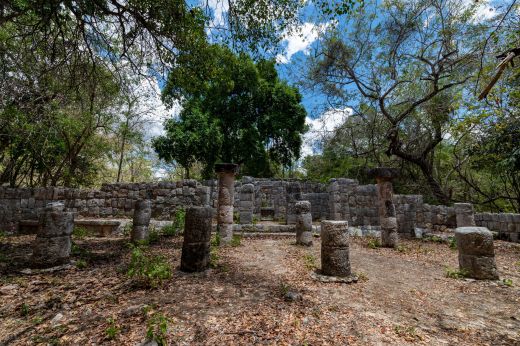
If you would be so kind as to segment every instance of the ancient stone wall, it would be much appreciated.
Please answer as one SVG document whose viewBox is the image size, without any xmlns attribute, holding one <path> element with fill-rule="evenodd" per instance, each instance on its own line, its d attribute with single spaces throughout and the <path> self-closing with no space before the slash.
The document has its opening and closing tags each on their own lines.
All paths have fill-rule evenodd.
<svg viewBox="0 0 520 346">
<path fill-rule="evenodd" d="M 207 205 L 217 208 L 217 181 L 213 180 L 198 182 L 194 180 L 183 180 L 176 182 L 107 184 L 102 186 L 100 190 L 94 190 L 59 188 L 18 188 L 0 187 L 0 230 L 10 233 L 16 233 L 26 225 L 34 227 L 48 202 L 60 201 L 65 204 L 66 211 L 74 212 L 77 219 L 86 218 L 132 218 L 135 204 L 138 199 L 150 199 L 152 203 L 152 218 L 158 220 L 171 220 L 178 208 Z M 376 185 L 360 185 L 356 180 L 343 178 L 333 179 L 327 184 L 307 181 L 298 181 L 301 187 L 301 199 L 310 201 L 313 221 L 328 219 L 349 221 L 349 226 L 366 230 L 378 230 L 380 225 L 378 210 L 378 201 Z M 242 213 L 242 220 L 253 222 L 270 219 L 285 223 L 287 214 L 287 187 L 294 180 L 276 180 L 244 177 L 235 183 L 235 197 L 234 204 L 238 221 Z M 393 199 L 395 204 L 399 233 L 406 236 L 413 235 L 416 227 L 435 232 L 440 232 L 457 227 L 454 207 L 425 204 L 421 195 L 394 195 Z M 520 242 L 520 214 L 509 214 L 475 213 L 475 225 L 489 228 L 491 231 L 498 232 L 500 238 L 509 241 Z M 246 184 L 252 184 L 252 193 L 241 194 L 241 187 Z"/>
</svg>

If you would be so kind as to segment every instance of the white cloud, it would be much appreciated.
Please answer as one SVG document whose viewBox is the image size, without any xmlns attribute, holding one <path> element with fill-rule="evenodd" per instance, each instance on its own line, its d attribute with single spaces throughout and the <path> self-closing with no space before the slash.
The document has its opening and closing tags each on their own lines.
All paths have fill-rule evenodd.
<svg viewBox="0 0 520 346">
<path fill-rule="evenodd" d="M 307 22 L 302 25 L 299 29 L 294 32 L 289 33 L 285 33 L 283 42 L 287 44 L 284 54 L 277 55 L 276 59 L 278 63 L 284 64 L 288 63 L 293 55 L 301 51 L 305 54 L 308 54 L 310 51 L 310 46 L 318 39 L 320 32 L 326 29 L 330 24 L 315 25 L 317 24 Z"/>
<path fill-rule="evenodd" d="M 229 10 L 229 4 L 227 0 L 207 0 L 207 5 L 213 12 L 213 20 L 211 21 L 210 26 L 215 27 L 220 27 L 225 26 L 225 20 L 224 16 Z"/>
<path fill-rule="evenodd" d="M 352 113 L 352 108 L 345 108 L 343 109 L 331 109 L 324 112 L 318 118 L 312 119 L 309 117 L 306 118 L 306 124 L 309 125 L 309 131 L 305 134 L 301 153 L 301 157 L 303 157 L 319 153 L 322 141 L 328 136 L 332 134 L 334 130 L 341 126 Z"/>
</svg>

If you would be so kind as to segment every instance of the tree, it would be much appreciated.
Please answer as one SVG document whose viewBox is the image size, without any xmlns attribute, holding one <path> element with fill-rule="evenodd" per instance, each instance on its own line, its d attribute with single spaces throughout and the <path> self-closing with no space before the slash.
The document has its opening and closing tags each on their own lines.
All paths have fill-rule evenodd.
<svg viewBox="0 0 520 346">
<path fill-rule="evenodd" d="M 370 107 L 377 116 L 384 120 L 384 130 L 386 153 L 411 164 L 418 168 L 438 201 L 448 203 L 451 195 L 442 186 L 434 168 L 435 150 L 443 140 L 451 120 L 457 112 L 463 87 L 472 77 L 477 65 L 477 48 L 465 39 L 471 35 L 477 37 L 482 33 L 480 25 L 471 22 L 472 8 L 461 7 L 457 1 L 407 1 L 393 0 L 385 2 L 380 6 L 367 6 L 365 11 L 361 11 L 343 32 L 339 30 L 327 37 L 318 58 L 312 62 L 311 80 L 326 93 L 336 103 L 351 106 L 356 114 L 366 113 L 366 107 Z M 377 11 L 386 15 L 378 15 Z"/>
<path fill-rule="evenodd" d="M 196 160 L 204 162 L 206 175 L 211 174 L 213 165 L 217 160 L 242 164 L 244 174 L 272 176 L 272 164 L 289 165 L 299 156 L 306 113 L 301 103 L 301 96 L 296 88 L 288 85 L 279 79 L 273 61 L 262 60 L 256 63 L 244 53 L 236 55 L 227 48 L 217 45 L 211 45 L 204 51 L 205 63 L 201 65 L 199 61 L 190 61 L 189 56 L 180 54 L 179 59 L 180 65 L 170 73 L 164 92 L 166 102 L 181 99 L 183 109 L 179 120 L 171 120 L 166 124 L 167 136 L 156 139 L 154 146 L 160 157 L 169 160 L 176 160 L 187 169 Z M 214 136 L 209 147 L 206 135 Z M 213 133 L 213 129 L 218 129 L 218 137 Z"/>
</svg>

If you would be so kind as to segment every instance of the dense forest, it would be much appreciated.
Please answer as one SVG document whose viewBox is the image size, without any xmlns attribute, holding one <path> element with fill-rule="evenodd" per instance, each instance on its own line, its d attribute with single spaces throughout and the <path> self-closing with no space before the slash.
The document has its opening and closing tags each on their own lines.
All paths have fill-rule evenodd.
<svg viewBox="0 0 520 346">
<path fill-rule="evenodd" d="M 88 187 L 107 182 L 129 182 L 211 177 L 214 162 L 239 162 L 242 174 L 283 178 L 294 177 L 322 181 L 341 176 L 371 182 L 366 170 L 376 166 L 393 166 L 402 170 L 395 187 L 399 193 L 422 193 L 428 202 L 448 204 L 459 201 L 471 201 L 481 210 L 520 212 L 520 48 L 520 6 L 514 1 L 490 2 L 442 0 L 331 1 L 265 0 L 193 1 L 175 0 L 143 1 L 98 0 L 91 1 L 21 0 L 0 3 L 0 184 L 11 186 L 59 186 Z M 336 109 L 348 114 L 344 120 L 312 141 L 312 155 L 301 151 L 312 129 L 308 122 Z M 287 36 L 299 36 L 309 23 L 320 30 L 300 61 L 279 59 L 288 48 Z M 319 107 L 311 108 L 304 103 L 309 93 L 319 94 Z"/>
</svg>

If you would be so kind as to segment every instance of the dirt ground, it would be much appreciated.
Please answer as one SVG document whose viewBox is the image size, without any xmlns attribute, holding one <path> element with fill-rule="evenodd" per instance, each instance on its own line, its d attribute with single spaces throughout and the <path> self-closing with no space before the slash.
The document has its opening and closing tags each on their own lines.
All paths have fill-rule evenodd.
<svg viewBox="0 0 520 346">
<path fill-rule="evenodd" d="M 496 241 L 497 264 L 501 276 L 508 284 L 445 277 L 446 266 L 457 267 L 457 251 L 450 249 L 447 244 L 414 240 L 403 241 L 400 251 L 391 249 L 369 248 L 367 239 L 352 238 L 350 251 L 353 271 L 362 279 L 356 284 L 322 283 L 313 281 L 309 274 L 320 265 L 320 245 L 318 237 L 311 249 L 295 246 L 293 237 L 259 238 L 244 238 L 238 247 L 221 248 L 218 253 L 218 267 L 203 274 L 185 274 L 178 271 L 182 238 L 163 238 L 159 244 L 151 246 L 149 251 L 165 255 L 174 269 L 173 278 L 157 289 L 136 288 L 125 273 L 131 253 L 122 238 L 86 238 L 75 242 L 89 253 L 87 266 L 83 270 L 75 267 L 52 273 L 38 274 L 22 274 L 18 271 L 27 266 L 26 256 L 30 251 L 31 236 L 3 238 L 0 250 L 2 254 L 0 266 L 0 344 L 26 345 L 39 344 L 88 345 L 97 344 L 120 345 L 137 345 L 145 340 L 148 326 L 153 325 L 154 316 L 164 316 L 167 320 L 167 343 L 177 345 L 395 345 L 421 344 L 434 345 L 520 345 L 520 245 Z M 284 298 L 288 293 L 302 298 L 290 301 Z"/>
</svg>

